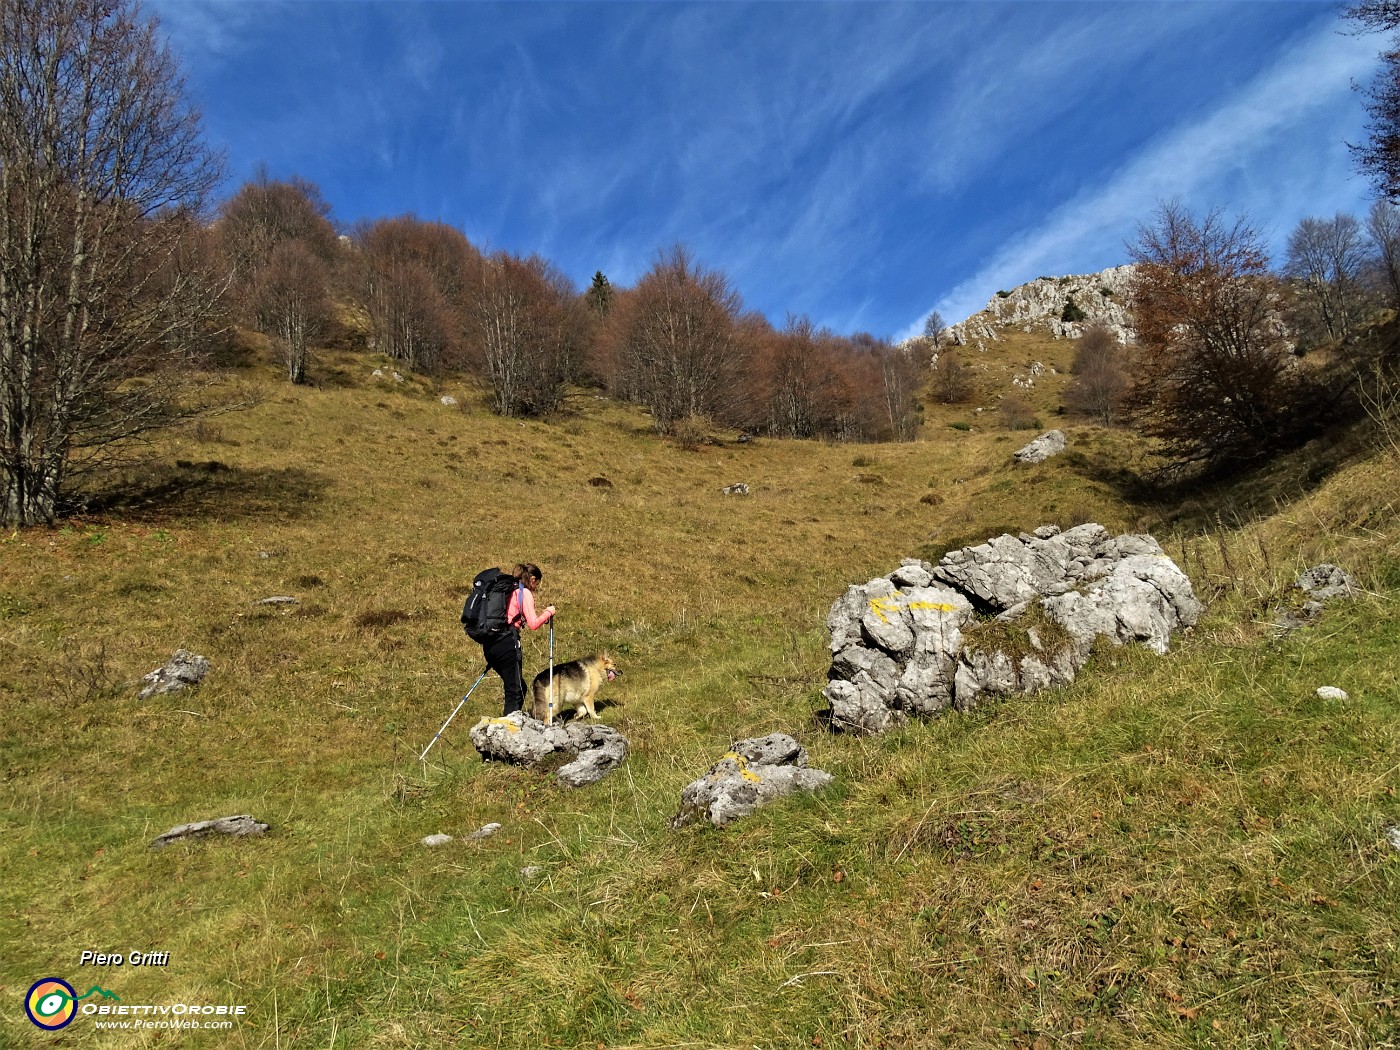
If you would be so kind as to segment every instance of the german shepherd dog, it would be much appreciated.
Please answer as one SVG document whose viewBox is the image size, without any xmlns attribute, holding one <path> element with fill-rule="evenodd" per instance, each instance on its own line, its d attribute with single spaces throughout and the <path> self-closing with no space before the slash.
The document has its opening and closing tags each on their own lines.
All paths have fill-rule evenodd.
<svg viewBox="0 0 1400 1050">
<path fill-rule="evenodd" d="M 553 666 L 553 684 L 554 714 L 570 706 L 576 707 L 575 717 L 582 717 L 585 712 L 595 720 L 599 719 L 594 704 L 597 691 L 604 683 L 622 675 L 607 652 L 600 652 L 589 657 Z M 548 724 L 553 720 L 549 708 L 550 672 L 548 668 L 533 679 L 533 717 Z"/>
</svg>

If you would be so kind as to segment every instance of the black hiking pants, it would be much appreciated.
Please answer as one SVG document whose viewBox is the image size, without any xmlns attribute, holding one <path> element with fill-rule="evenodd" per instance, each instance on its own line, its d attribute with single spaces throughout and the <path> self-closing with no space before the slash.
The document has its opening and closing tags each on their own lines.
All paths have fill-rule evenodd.
<svg viewBox="0 0 1400 1050">
<path fill-rule="evenodd" d="M 522 710 L 524 698 L 523 659 L 519 631 L 509 628 L 493 640 L 483 644 L 483 650 L 487 666 L 501 677 L 504 685 L 504 715 Z"/>
</svg>

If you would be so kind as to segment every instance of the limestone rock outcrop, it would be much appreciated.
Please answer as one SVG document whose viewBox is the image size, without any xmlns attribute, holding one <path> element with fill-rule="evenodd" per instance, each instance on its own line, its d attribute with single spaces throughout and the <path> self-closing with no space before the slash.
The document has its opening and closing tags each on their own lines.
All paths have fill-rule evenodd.
<svg viewBox="0 0 1400 1050">
<path fill-rule="evenodd" d="M 1048 525 L 1031 534 L 1005 535 L 945 555 L 937 566 L 909 559 L 887 577 L 852 586 L 833 604 L 827 620 L 832 660 L 824 695 L 830 705 L 834 729 L 874 735 L 906 722 L 909 717 L 932 718 L 948 708 L 968 709 L 983 695 L 1026 693 L 1072 681 L 1099 637 L 1115 645 L 1137 642 L 1165 654 L 1174 631 L 1194 625 L 1202 610 L 1188 579 L 1149 535 L 1112 536 L 1101 525 L 1089 523 L 1066 531 Z"/>
<path fill-rule="evenodd" d="M 1135 267 L 1129 264 L 1090 274 L 1040 278 L 994 296 L 982 310 L 945 330 L 945 344 L 982 348 L 998 339 L 998 330 L 1013 326 L 1027 332 L 1036 329 L 1048 330 L 1056 338 L 1078 339 L 1089 326 L 1097 324 L 1106 327 L 1121 341 L 1127 342 L 1132 336 L 1131 319 L 1128 309 L 1130 285 Z"/>
<path fill-rule="evenodd" d="M 1048 432 L 1033 440 L 1013 454 L 1017 461 L 1024 464 L 1038 464 L 1064 451 L 1067 446 L 1067 439 L 1063 432 L 1057 429 Z"/>
<path fill-rule="evenodd" d="M 176 841 L 201 838 L 217 835 L 223 835 L 235 837 L 255 837 L 264 835 L 270 826 L 258 821 L 249 814 L 237 815 L 177 825 L 150 842 L 150 848 L 158 849 Z"/>
<path fill-rule="evenodd" d="M 1293 586 L 1285 596 L 1282 606 L 1274 610 L 1273 625 L 1287 631 L 1311 624 L 1320 617 L 1326 604 L 1336 600 L 1353 597 L 1360 591 L 1354 577 L 1338 566 L 1328 562 L 1310 567 L 1298 575 Z"/>
</svg>

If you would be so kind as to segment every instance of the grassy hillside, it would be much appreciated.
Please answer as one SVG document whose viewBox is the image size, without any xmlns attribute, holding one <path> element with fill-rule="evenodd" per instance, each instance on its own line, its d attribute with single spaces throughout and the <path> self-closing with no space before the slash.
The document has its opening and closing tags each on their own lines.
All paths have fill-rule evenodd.
<svg viewBox="0 0 1400 1050">
<path fill-rule="evenodd" d="M 968 406 L 929 407 L 923 441 L 882 447 L 725 440 L 690 450 L 656 440 L 640 412 L 584 393 L 562 420 L 524 423 L 491 417 L 474 389 L 371 378 L 371 361 L 346 353 L 320 362 L 320 388 L 293 388 L 255 367 L 256 409 L 209 420 L 170 443 L 121 500 L 85 519 L 0 540 L 0 931 L 0 1045 L 138 1047 L 1393 1046 L 1400 1016 L 1400 854 L 1385 837 L 1400 820 L 1400 691 L 1397 681 L 1400 462 L 1361 458 L 1307 490 L 1276 486 L 1270 512 L 1243 529 L 1202 529 L 1225 496 L 1201 493 L 1195 510 L 1131 505 L 1109 481 L 1137 452 L 1122 434 L 1069 423 L 1072 452 L 1033 469 L 1013 466 L 1009 454 L 1031 436 L 985 425 Z M 865 740 L 826 735 L 816 719 L 827 664 L 825 612 L 846 584 L 1002 531 L 1089 520 L 1120 530 L 1151 527 L 1193 577 L 1210 613 L 1165 659 L 1131 649 L 1099 653 L 1074 687 Z M 425 766 L 416 757 L 482 667 L 456 622 L 463 591 L 479 568 L 527 559 L 545 568 L 541 601 L 558 605 L 558 658 L 609 647 L 626 676 L 603 689 L 603 718 L 632 741 L 628 762 L 600 785 L 568 793 L 545 776 L 478 760 L 466 729 L 500 707 L 499 681 L 484 682 Z M 797 736 L 836 785 L 723 830 L 666 828 L 682 790 L 736 739 L 781 730 Z M 48 975 L 113 991 L 125 1002 L 246 1004 L 230 1031 L 96 1032 L 87 1017 L 46 1036 L 24 1019 L 25 990 Z M 1280 638 L 1261 623 L 1296 571 L 1320 559 L 1345 563 L 1368 588 L 1311 628 Z M 171 825 L 244 811 L 272 824 L 268 838 L 146 848 Z M 200 689 L 138 701 L 139 678 L 182 646 L 209 657 L 214 669 Z M 169 951 L 166 968 L 79 968 L 82 951 Z M 428 850 L 417 841 L 432 832 L 462 835 L 495 820 L 499 835 Z M 545 666 L 544 632 L 526 639 L 526 674 Z M 1056 391 L 1041 385 L 1037 410 L 1049 425 Z M 1349 701 L 1319 700 L 1318 685 L 1346 688 Z M 1036 360 L 1069 347 L 1014 346 Z M 290 608 L 254 604 L 273 594 L 298 598 Z M 721 486 L 743 481 L 751 496 L 723 497 Z"/>
</svg>

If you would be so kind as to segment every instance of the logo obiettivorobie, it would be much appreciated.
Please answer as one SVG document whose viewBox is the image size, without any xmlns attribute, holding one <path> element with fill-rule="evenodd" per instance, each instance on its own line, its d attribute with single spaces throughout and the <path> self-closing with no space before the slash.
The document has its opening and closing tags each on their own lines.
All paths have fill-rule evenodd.
<svg viewBox="0 0 1400 1050">
<path fill-rule="evenodd" d="M 101 997 L 120 1001 L 120 997 L 95 985 L 82 995 L 77 995 L 73 987 L 62 979 L 51 977 L 39 980 L 32 985 L 25 997 L 25 1011 L 30 1021 L 43 1030 L 58 1030 L 68 1025 L 76 1014 L 76 1003 L 97 993 Z"/>
</svg>

